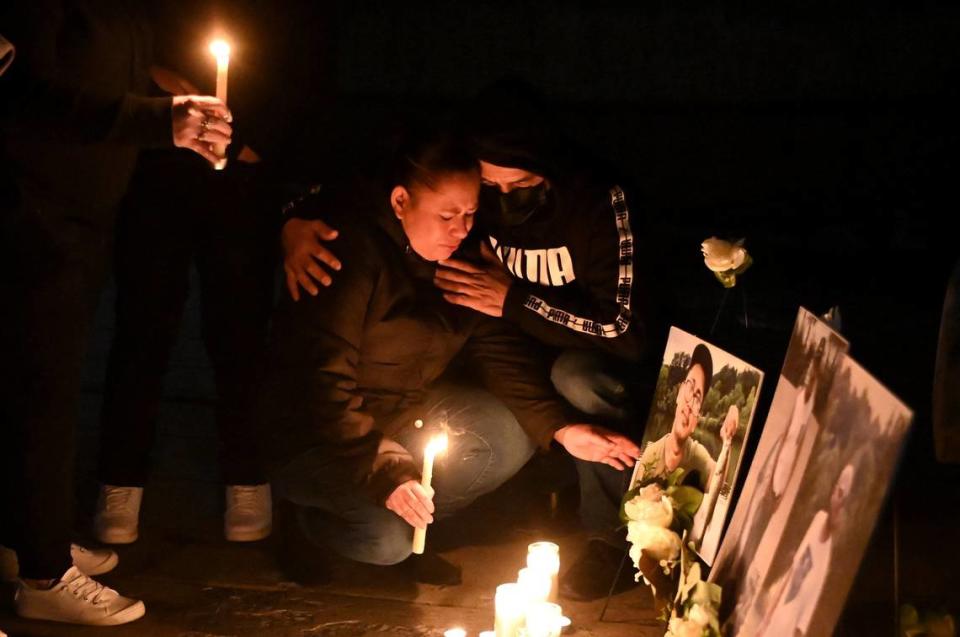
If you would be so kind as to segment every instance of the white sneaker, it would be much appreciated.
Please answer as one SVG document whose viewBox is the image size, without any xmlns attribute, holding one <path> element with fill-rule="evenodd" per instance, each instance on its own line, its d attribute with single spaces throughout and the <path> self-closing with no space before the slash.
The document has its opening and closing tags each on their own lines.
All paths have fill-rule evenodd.
<svg viewBox="0 0 960 637">
<path fill-rule="evenodd" d="M 95 576 L 107 573 L 115 568 L 119 561 L 117 553 L 108 549 L 90 549 L 71 543 L 71 552 L 72 564 L 85 574 L 89 576 Z M 16 552 L 0 544 L 0 581 L 12 582 L 17 580 L 19 573 L 19 566 Z"/>
<path fill-rule="evenodd" d="M 88 576 L 98 576 L 112 571 L 117 565 L 119 561 L 119 557 L 115 551 L 108 549 L 89 549 L 76 544 L 71 544 L 71 556 L 73 565 L 77 567 L 81 572 Z"/>
<path fill-rule="evenodd" d="M 137 620 L 145 614 L 144 602 L 121 596 L 115 591 L 86 576 L 74 566 L 69 569 L 52 588 L 44 590 L 31 588 L 21 581 L 18 585 L 14 602 L 16 613 L 25 618 L 95 626 L 120 625 Z"/>
<path fill-rule="evenodd" d="M 270 484 L 252 486 L 226 486 L 226 507 L 224 517 L 224 533 L 227 540 L 237 542 L 247 542 L 260 540 L 268 537 L 272 529 L 272 505 Z"/>
<path fill-rule="evenodd" d="M 124 487 L 108 485 L 102 485 L 100 491 L 94 523 L 94 533 L 98 540 L 107 544 L 128 544 L 137 540 L 138 532 L 139 512 L 142 500 L 143 492 L 143 487 Z"/>
</svg>

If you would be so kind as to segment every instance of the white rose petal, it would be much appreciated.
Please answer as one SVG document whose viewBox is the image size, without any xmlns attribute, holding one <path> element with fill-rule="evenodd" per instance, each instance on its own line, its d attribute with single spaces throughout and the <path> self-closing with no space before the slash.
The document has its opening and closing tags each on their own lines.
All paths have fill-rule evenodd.
<svg viewBox="0 0 960 637">
<path fill-rule="evenodd" d="M 639 522 L 629 522 L 627 539 L 632 545 L 630 554 L 635 564 L 639 561 L 640 550 L 644 551 L 650 558 L 657 562 L 673 562 L 678 558 L 681 548 L 681 541 L 679 536 L 669 529 Z"/>
<path fill-rule="evenodd" d="M 739 267 L 745 259 L 746 251 L 741 247 L 715 237 L 712 237 L 702 242 L 701 247 L 704 258 L 705 265 L 712 271 L 717 272 L 722 272 Z M 738 258 L 736 252 L 740 253 Z M 739 264 L 736 262 L 739 257 Z"/>
<path fill-rule="evenodd" d="M 638 494 L 624 505 L 624 511 L 629 521 L 644 523 L 665 528 L 671 525 L 673 518 L 673 508 L 670 499 L 662 494 L 658 500 L 646 499 L 643 494 Z"/>
<path fill-rule="evenodd" d="M 664 492 L 660 485 L 656 483 L 652 483 L 639 489 L 636 497 L 639 498 L 652 501 L 657 501 L 666 494 Z"/>
<path fill-rule="evenodd" d="M 699 604 L 693 604 L 687 613 L 686 618 L 690 621 L 699 625 L 702 627 L 706 627 L 711 621 L 711 614 Z"/>
<path fill-rule="evenodd" d="M 703 626 L 689 620 L 675 617 L 671 619 L 668 626 L 668 630 L 664 637 L 702 637 L 703 630 Z"/>
</svg>

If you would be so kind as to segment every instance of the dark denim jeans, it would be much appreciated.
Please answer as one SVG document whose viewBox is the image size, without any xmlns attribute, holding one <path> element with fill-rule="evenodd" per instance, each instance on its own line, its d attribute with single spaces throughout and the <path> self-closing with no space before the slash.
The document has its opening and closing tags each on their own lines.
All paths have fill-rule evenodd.
<svg viewBox="0 0 960 637">
<path fill-rule="evenodd" d="M 441 385 L 428 392 L 420 416 L 428 424 L 445 415 L 451 434 L 447 451 L 437 459 L 432 482 L 437 519 L 451 516 L 481 496 L 494 490 L 519 471 L 535 451 L 535 445 L 521 428 L 513 414 L 495 397 L 484 390 L 452 385 Z M 308 451 L 283 468 L 274 479 L 274 490 L 281 496 L 297 505 L 300 522 L 308 537 L 346 557 L 360 562 L 383 565 L 394 564 L 406 559 L 411 553 L 412 527 L 395 514 L 328 472 L 321 470 L 326 461 L 319 452 Z M 435 432 L 428 427 L 419 430 L 407 423 L 395 437 L 420 463 L 428 438 Z"/>
<path fill-rule="evenodd" d="M 567 350 L 558 357 L 551 370 L 551 378 L 556 389 L 571 405 L 595 422 L 619 431 L 631 437 L 639 445 L 643 427 L 639 423 L 636 395 L 641 391 L 627 364 L 590 350 Z M 592 537 L 616 546 L 625 546 L 625 533 L 618 532 L 620 503 L 630 478 L 631 470 L 619 471 L 605 464 L 574 459 L 579 479 L 581 521 Z"/>
</svg>

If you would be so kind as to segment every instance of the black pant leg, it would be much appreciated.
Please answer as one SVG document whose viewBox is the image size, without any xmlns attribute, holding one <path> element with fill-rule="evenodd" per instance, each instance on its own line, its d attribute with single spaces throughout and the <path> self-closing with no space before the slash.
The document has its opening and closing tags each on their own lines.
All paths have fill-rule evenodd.
<svg viewBox="0 0 960 637">
<path fill-rule="evenodd" d="M 75 431 L 79 408 L 82 368 L 90 330 L 109 255 L 112 214 L 66 209 L 46 201 L 25 201 L 17 208 L 0 209 L 0 288 L 3 308 L 0 321 L 0 483 L 0 523 L 3 527 L 3 543 L 18 551 L 21 577 L 53 580 L 69 569 L 74 519 L 74 481 Z"/>
<path fill-rule="evenodd" d="M 190 163 L 182 167 L 176 157 L 163 161 L 146 156 L 141 161 L 125 202 L 118 225 L 115 276 L 117 289 L 114 339 L 109 358 L 101 418 L 101 438 L 99 476 L 101 483 L 122 486 L 144 486 L 148 476 L 164 379 L 172 349 L 176 342 L 189 289 L 189 271 L 196 240 L 198 210 L 192 194 L 196 171 L 204 168 Z"/>
<path fill-rule="evenodd" d="M 267 481 L 262 465 L 256 404 L 264 367 L 267 330 L 273 298 L 278 239 L 271 209 L 265 211 L 257 201 L 255 178 L 245 166 L 238 165 L 224 173 L 214 173 L 209 176 L 212 185 L 204 191 L 212 194 L 206 202 L 210 222 L 196 256 L 201 278 L 201 296 L 204 341 L 213 364 L 218 395 L 217 408 L 221 471 L 225 483 L 229 485 L 263 484 Z"/>
</svg>

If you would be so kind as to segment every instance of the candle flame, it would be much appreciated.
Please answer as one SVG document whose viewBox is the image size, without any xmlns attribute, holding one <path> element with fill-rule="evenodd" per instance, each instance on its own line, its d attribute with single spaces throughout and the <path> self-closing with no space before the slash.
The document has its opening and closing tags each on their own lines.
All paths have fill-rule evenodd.
<svg viewBox="0 0 960 637">
<path fill-rule="evenodd" d="M 228 59 L 231 51 L 230 46 L 225 40 L 218 39 L 211 42 L 209 48 L 210 52 L 219 60 L 224 59 Z"/>
<path fill-rule="evenodd" d="M 466 637 L 466 630 L 462 628 L 451 628 L 444 632 L 444 637 Z"/>
<path fill-rule="evenodd" d="M 448 437 L 446 431 L 443 432 L 432 437 L 428 443 L 426 450 L 427 454 L 435 455 L 446 450 L 448 445 Z"/>
</svg>

